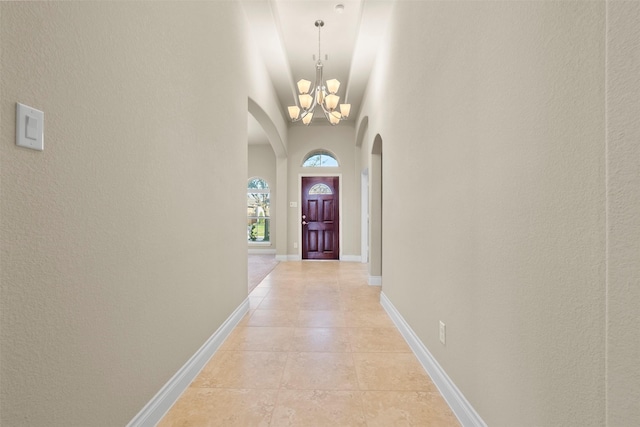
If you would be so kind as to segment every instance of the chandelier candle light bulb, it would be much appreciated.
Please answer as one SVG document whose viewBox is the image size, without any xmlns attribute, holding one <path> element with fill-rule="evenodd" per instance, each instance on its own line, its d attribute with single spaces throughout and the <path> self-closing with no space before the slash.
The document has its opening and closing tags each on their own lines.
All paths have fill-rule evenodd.
<svg viewBox="0 0 640 427">
<path fill-rule="evenodd" d="M 351 104 L 339 104 L 340 97 L 336 94 L 340 86 L 340 82 L 336 79 L 327 80 L 325 87 L 323 80 L 323 65 L 321 61 L 320 40 L 320 35 L 321 29 L 324 25 L 323 20 L 316 20 L 315 25 L 318 29 L 318 60 L 316 64 L 316 79 L 312 90 L 311 81 L 302 79 L 297 82 L 298 96 L 298 105 L 288 107 L 289 116 L 293 122 L 301 120 L 306 126 L 311 123 L 316 106 L 320 106 L 323 113 L 331 125 L 336 125 L 342 120 L 346 119 L 349 116 Z"/>
</svg>

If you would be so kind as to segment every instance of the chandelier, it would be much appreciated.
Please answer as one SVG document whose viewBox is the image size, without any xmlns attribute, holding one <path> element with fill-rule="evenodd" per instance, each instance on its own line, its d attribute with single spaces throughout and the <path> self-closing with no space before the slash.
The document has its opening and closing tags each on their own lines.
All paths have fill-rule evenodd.
<svg viewBox="0 0 640 427">
<path fill-rule="evenodd" d="M 339 104 L 340 97 L 335 93 L 339 90 L 340 82 L 336 79 L 327 80 L 323 85 L 323 65 L 321 61 L 320 44 L 320 32 L 325 23 L 321 20 L 316 20 L 315 25 L 318 29 L 318 60 L 316 64 L 316 78 L 313 88 L 310 81 L 303 79 L 297 82 L 297 87 L 299 92 L 297 105 L 287 107 L 292 122 L 302 121 L 305 125 L 309 125 L 312 121 L 314 109 L 318 106 L 320 106 L 325 117 L 329 121 L 331 125 L 336 125 L 343 119 L 348 117 L 350 110 L 350 104 Z"/>
</svg>

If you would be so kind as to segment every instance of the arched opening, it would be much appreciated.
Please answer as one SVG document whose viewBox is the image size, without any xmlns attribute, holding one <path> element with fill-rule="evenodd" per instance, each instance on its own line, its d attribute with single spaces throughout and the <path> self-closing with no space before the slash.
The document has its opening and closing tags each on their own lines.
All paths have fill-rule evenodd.
<svg viewBox="0 0 640 427">
<path fill-rule="evenodd" d="M 271 227 L 271 241 L 272 247 L 276 252 L 276 258 L 280 260 L 286 260 L 287 256 L 287 200 L 288 196 L 287 185 L 287 152 L 285 142 L 278 129 L 267 113 L 252 99 L 248 97 L 248 112 L 260 126 L 264 132 L 272 149 L 275 156 L 275 178 L 269 180 L 271 187 L 271 212 L 272 216 Z"/>
<path fill-rule="evenodd" d="M 375 136 L 372 146 L 369 169 L 369 275 L 369 284 L 374 285 L 382 285 L 382 231 L 383 219 L 382 202 L 383 198 L 382 139 L 379 134 Z"/>
<path fill-rule="evenodd" d="M 248 145 L 247 168 L 247 207 L 248 285 L 249 292 L 277 265 L 277 250 L 286 251 L 286 220 L 287 212 L 283 205 L 286 201 L 286 150 L 282 139 L 273 121 L 259 105 L 249 98 L 248 103 L 247 141 Z"/>
<path fill-rule="evenodd" d="M 368 161 L 361 158 L 363 163 L 360 178 L 360 193 L 361 197 L 360 204 L 360 234 L 361 238 L 360 247 L 360 254 L 361 262 L 366 264 L 369 263 L 369 188 L 369 168 Z M 367 137 L 369 119 L 367 115 L 359 122 L 356 138 L 356 148 L 360 153 L 363 148 L 363 143 Z"/>
</svg>

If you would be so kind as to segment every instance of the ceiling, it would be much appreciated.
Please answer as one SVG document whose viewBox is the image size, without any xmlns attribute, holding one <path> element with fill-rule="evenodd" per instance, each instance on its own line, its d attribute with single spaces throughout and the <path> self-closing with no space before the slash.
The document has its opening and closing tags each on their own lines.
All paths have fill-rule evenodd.
<svg viewBox="0 0 640 427">
<path fill-rule="evenodd" d="M 338 93 L 341 103 L 351 103 L 351 121 L 357 117 L 371 69 L 394 0 L 242 0 L 245 12 L 259 50 L 263 54 L 263 58 L 277 95 L 283 116 L 288 118 L 287 106 L 293 105 L 297 97 L 296 82 L 302 78 L 313 81 L 315 77 L 315 65 L 318 54 L 318 29 L 314 24 L 319 19 L 325 22 L 321 32 L 321 58 L 324 65 L 324 79 L 337 78 L 341 84 Z M 249 144 L 268 143 L 267 138 L 257 122 L 249 114 Z M 314 117 L 312 126 L 329 124 L 323 117 Z M 299 122 L 294 125 L 303 125 Z"/>
</svg>

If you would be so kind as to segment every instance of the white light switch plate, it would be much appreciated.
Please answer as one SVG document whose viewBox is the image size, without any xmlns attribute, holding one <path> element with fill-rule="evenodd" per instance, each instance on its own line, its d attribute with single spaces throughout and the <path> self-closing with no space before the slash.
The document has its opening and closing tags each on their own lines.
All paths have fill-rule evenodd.
<svg viewBox="0 0 640 427">
<path fill-rule="evenodd" d="M 19 146 L 40 151 L 43 151 L 43 146 L 44 114 L 43 112 L 28 106 L 18 103 L 16 105 L 16 144 Z"/>
</svg>

